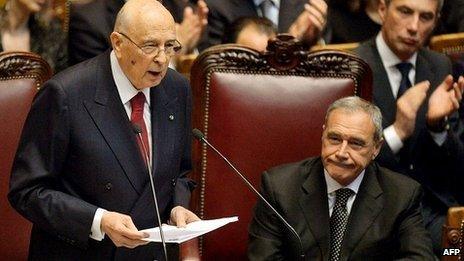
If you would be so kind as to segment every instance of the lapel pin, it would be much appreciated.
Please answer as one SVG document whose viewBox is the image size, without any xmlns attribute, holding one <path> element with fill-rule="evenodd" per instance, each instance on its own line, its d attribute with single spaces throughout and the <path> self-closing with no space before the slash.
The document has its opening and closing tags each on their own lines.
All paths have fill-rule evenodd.
<svg viewBox="0 0 464 261">
<path fill-rule="evenodd" d="M 172 114 L 170 115 L 169 116 L 169 120 L 172 121 L 174 120 L 174 115 Z"/>
</svg>

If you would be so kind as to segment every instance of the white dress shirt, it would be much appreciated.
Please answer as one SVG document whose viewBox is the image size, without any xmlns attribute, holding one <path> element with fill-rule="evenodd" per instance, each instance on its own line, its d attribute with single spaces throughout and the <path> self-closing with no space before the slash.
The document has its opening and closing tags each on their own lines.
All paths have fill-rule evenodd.
<svg viewBox="0 0 464 261">
<path fill-rule="evenodd" d="M 343 188 L 347 188 L 351 189 L 354 193 L 348 198 L 347 205 L 347 214 L 349 215 L 353 204 L 355 200 L 359 190 L 360 185 L 363 179 L 365 172 L 365 170 L 362 171 L 355 180 L 348 185 L 347 186 L 343 186 L 333 179 L 324 168 L 324 175 L 327 187 L 327 191 L 329 211 L 329 216 L 333 215 L 332 214 L 335 202 L 336 192 L 339 189 Z"/>
</svg>

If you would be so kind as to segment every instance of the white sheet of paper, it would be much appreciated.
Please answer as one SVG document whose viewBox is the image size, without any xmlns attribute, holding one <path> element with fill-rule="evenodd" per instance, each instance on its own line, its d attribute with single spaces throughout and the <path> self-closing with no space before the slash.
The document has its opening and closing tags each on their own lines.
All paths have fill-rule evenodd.
<svg viewBox="0 0 464 261">
<path fill-rule="evenodd" d="M 209 220 L 202 220 L 190 223 L 184 228 L 178 228 L 174 226 L 163 224 L 162 226 L 165 239 L 166 243 L 181 243 L 202 235 L 217 229 L 228 224 L 229 223 L 238 221 L 238 216 L 233 216 L 235 217 L 231 217 Z M 161 242 L 159 227 L 155 227 L 157 228 L 153 228 L 142 230 L 142 232 L 147 232 L 150 236 L 144 239 L 146 241 L 157 242 Z"/>
</svg>

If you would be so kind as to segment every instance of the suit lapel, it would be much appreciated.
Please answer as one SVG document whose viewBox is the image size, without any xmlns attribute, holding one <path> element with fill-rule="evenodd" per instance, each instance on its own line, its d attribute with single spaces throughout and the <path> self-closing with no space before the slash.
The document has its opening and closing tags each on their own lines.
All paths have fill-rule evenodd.
<svg viewBox="0 0 464 261">
<path fill-rule="evenodd" d="M 169 97 L 166 89 L 168 84 L 164 81 L 158 86 L 152 88 L 150 92 L 151 106 L 152 135 L 153 147 L 152 145 L 153 160 L 153 173 L 157 173 L 158 168 L 160 168 L 162 163 L 168 162 L 168 159 L 163 158 L 163 155 L 173 155 L 174 146 L 175 144 L 173 140 L 177 117 L 178 104 L 177 97 Z"/>
<path fill-rule="evenodd" d="M 146 175 L 145 165 L 137 145 L 136 137 L 118 94 L 111 72 L 109 54 L 107 51 L 107 55 L 100 56 L 100 67 L 95 80 L 96 84 L 96 91 L 94 101 L 84 101 L 84 105 L 89 114 L 105 140 L 113 152 L 116 158 L 133 188 L 140 194 L 147 181 Z"/>
<path fill-rule="evenodd" d="M 394 122 L 396 115 L 396 100 L 392 93 L 390 84 L 387 73 L 384 67 L 377 49 L 374 38 L 368 42 L 370 48 L 371 54 L 372 62 L 369 63 L 372 69 L 374 82 L 373 87 L 373 96 L 374 102 L 380 109 L 382 113 L 383 117 L 383 126 L 385 127 L 390 125 Z"/>
<path fill-rule="evenodd" d="M 377 167 L 370 164 L 366 170 L 365 175 L 351 210 L 345 233 L 345 237 L 342 244 L 341 255 L 341 260 L 348 260 L 350 253 L 352 253 L 363 236 L 373 223 L 383 208 L 384 204 L 382 194 L 383 192 L 378 182 L 376 175 L 377 171 Z"/>
<path fill-rule="evenodd" d="M 313 166 L 308 166 L 309 175 L 307 179 L 303 184 L 302 187 L 305 192 L 300 199 L 299 203 L 308 226 L 318 244 L 324 258 L 324 260 L 327 260 L 329 247 L 329 215 L 327 195 L 327 186 L 323 174 L 323 169 L 321 161 L 317 160 Z"/>
</svg>

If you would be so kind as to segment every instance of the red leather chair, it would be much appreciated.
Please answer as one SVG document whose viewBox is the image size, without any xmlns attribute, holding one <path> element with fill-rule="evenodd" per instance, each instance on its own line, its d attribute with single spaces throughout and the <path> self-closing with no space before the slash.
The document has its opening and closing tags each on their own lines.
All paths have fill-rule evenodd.
<svg viewBox="0 0 464 261">
<path fill-rule="evenodd" d="M 0 121 L 2 125 L 0 129 L 0 211 L 1 215 L 0 222 L 0 247 L 1 259 L 6 260 L 26 260 L 27 258 L 31 224 L 12 209 L 7 200 L 10 173 L 22 128 L 33 98 L 45 80 L 51 77 L 52 72 L 48 64 L 39 56 L 31 53 L 21 52 L 4 52 L 0 54 Z"/>
<path fill-rule="evenodd" d="M 223 152 L 248 178 L 254 186 L 259 187 L 261 173 L 272 166 L 295 161 L 320 154 L 322 127 L 326 110 L 331 103 L 341 97 L 355 95 L 371 100 L 371 70 L 364 61 L 352 54 L 340 51 L 329 51 L 307 52 L 291 36 L 281 35 L 276 39 L 269 42 L 267 53 L 262 54 L 242 46 L 232 45 L 221 45 L 205 50 L 194 63 L 191 74 L 191 79 L 194 101 L 193 125 L 204 133 L 208 140 Z M 239 221 L 204 236 L 200 242 L 200 252 L 203 260 L 245 260 L 249 224 L 256 198 L 225 164 L 225 163 L 204 145 L 195 141 L 193 149 L 194 170 L 193 175 L 199 185 L 192 199 L 192 207 L 201 218 L 207 219 L 238 215 Z"/>
</svg>

